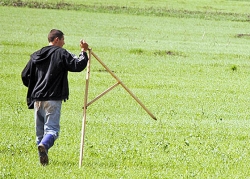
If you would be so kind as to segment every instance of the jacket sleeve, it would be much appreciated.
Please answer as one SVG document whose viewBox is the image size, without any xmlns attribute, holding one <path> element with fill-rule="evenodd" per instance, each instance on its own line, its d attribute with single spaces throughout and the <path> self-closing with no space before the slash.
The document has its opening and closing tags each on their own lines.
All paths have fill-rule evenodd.
<svg viewBox="0 0 250 179">
<path fill-rule="evenodd" d="M 86 68 L 88 60 L 88 56 L 86 52 L 82 52 L 77 56 L 65 50 L 65 52 L 63 56 L 63 62 L 66 69 L 71 72 L 80 72 L 84 70 Z"/>
<path fill-rule="evenodd" d="M 21 74 L 22 81 L 25 86 L 28 87 L 29 85 L 31 70 L 31 59 L 27 64 L 23 70 Z"/>
</svg>

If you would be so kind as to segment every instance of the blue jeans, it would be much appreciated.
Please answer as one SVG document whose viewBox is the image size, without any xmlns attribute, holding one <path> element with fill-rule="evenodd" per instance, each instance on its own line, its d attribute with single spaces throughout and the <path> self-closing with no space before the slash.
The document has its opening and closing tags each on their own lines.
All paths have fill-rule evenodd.
<svg viewBox="0 0 250 179">
<path fill-rule="evenodd" d="M 36 140 L 37 144 L 39 144 L 43 138 L 44 136 L 48 134 L 53 135 L 55 141 L 58 138 L 60 129 L 60 118 L 62 101 L 60 100 L 56 101 L 52 100 L 50 101 L 36 101 L 34 104 L 35 121 L 36 129 Z"/>
</svg>

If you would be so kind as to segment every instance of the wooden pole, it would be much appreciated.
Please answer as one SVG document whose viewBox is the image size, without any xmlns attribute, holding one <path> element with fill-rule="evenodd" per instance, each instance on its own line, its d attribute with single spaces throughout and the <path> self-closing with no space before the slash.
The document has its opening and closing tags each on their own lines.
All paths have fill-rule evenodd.
<svg viewBox="0 0 250 179">
<path fill-rule="evenodd" d="M 91 52 L 91 53 L 99 62 L 115 79 L 120 83 L 118 84 L 121 84 L 124 89 L 135 99 L 148 114 L 155 120 L 157 120 L 155 116 L 151 113 L 139 99 L 131 92 L 119 78 L 106 66 L 96 54 L 92 51 Z"/>
<path fill-rule="evenodd" d="M 87 66 L 86 78 L 85 95 L 84 100 L 83 115 L 82 126 L 81 139 L 80 152 L 79 167 L 83 166 L 82 165 L 83 156 L 84 144 L 85 131 L 86 125 L 86 116 L 87 104 L 88 92 L 89 84 L 90 72 L 91 56 L 91 49 L 89 49 L 89 58 Z"/>
<path fill-rule="evenodd" d="M 103 96 L 114 88 L 119 85 L 119 82 L 118 82 L 103 92 L 91 101 L 88 103 L 87 102 L 87 106 L 91 105 L 91 104 Z"/>
</svg>

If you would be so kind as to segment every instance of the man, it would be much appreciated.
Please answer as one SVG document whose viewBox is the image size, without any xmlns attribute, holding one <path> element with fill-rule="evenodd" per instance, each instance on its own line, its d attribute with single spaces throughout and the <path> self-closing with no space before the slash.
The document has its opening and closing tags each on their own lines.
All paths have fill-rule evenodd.
<svg viewBox="0 0 250 179">
<path fill-rule="evenodd" d="M 43 165 L 47 165 L 49 161 L 48 156 L 48 151 L 53 145 L 56 139 L 58 138 L 60 129 L 60 117 L 62 101 L 67 101 L 69 94 L 67 72 L 81 72 L 87 66 L 88 58 L 86 51 L 88 50 L 88 44 L 83 40 L 80 41 L 81 52 L 79 56 L 74 55 L 62 48 L 65 43 L 64 40 L 64 34 L 59 30 L 53 29 L 49 32 L 48 37 L 49 45 L 42 48 L 32 54 L 29 61 L 21 73 L 23 84 L 28 87 L 27 98 L 27 104 L 29 109 L 34 109 L 36 129 L 36 140 L 38 147 L 38 151 L 40 159 L 40 163 Z"/>
</svg>

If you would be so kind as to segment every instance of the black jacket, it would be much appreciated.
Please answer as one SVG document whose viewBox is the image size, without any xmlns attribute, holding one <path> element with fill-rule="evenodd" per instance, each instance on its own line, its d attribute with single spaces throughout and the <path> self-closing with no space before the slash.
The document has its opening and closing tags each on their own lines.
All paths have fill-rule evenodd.
<svg viewBox="0 0 250 179">
<path fill-rule="evenodd" d="M 23 70 L 21 74 L 22 79 L 24 86 L 28 87 L 27 98 L 27 104 L 29 109 L 34 109 L 34 101 L 59 100 L 67 100 L 69 95 L 68 80 L 68 71 L 73 72 L 80 72 L 85 69 L 87 65 L 88 59 L 87 53 L 83 52 L 78 57 L 70 53 L 66 50 L 62 48 L 55 46 L 46 46 L 32 54 L 29 61 L 26 66 Z"/>
</svg>

